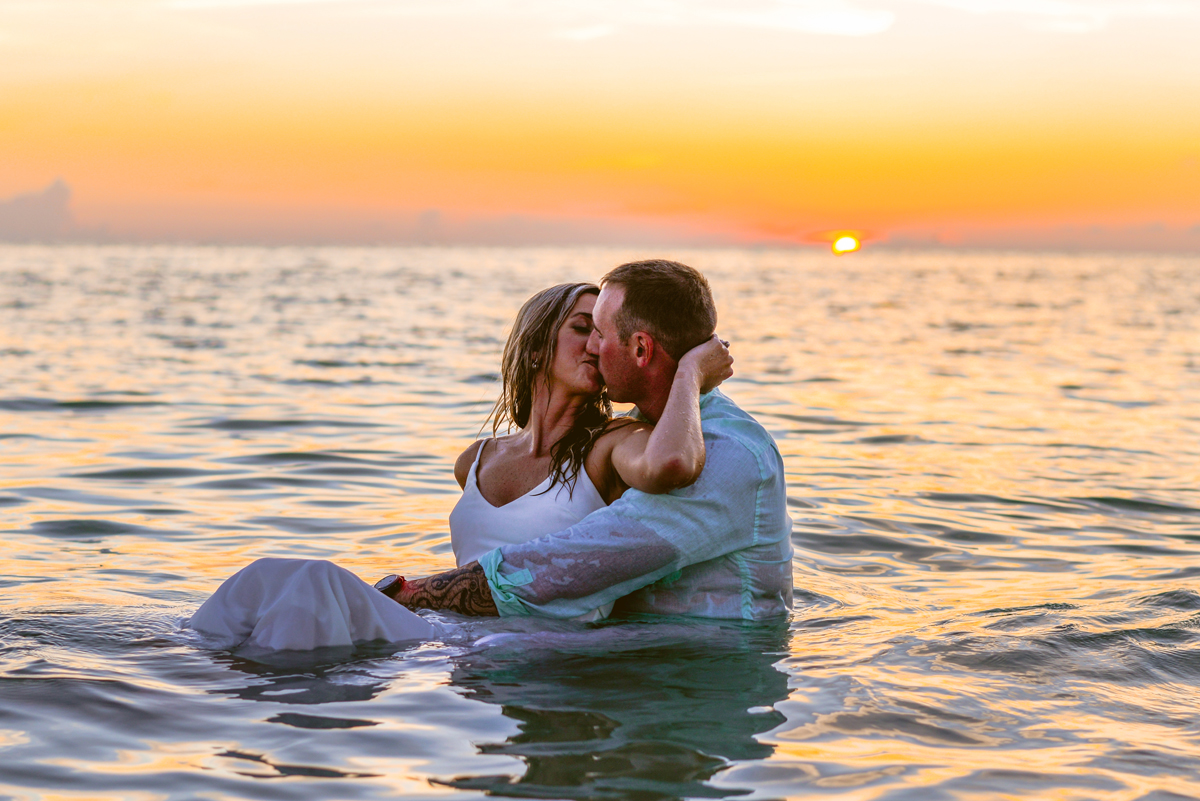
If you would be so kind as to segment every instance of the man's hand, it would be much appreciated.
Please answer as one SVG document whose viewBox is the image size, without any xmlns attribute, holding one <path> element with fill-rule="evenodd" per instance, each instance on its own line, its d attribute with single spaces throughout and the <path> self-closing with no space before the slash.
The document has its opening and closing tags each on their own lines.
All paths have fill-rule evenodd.
<svg viewBox="0 0 1200 801">
<path fill-rule="evenodd" d="M 423 579 L 405 580 L 403 585 L 393 597 L 399 603 L 411 610 L 421 609 L 447 610 L 470 616 L 498 616 L 498 611 L 495 604 L 483 568 L 476 560 L 459 568 Z"/>
</svg>

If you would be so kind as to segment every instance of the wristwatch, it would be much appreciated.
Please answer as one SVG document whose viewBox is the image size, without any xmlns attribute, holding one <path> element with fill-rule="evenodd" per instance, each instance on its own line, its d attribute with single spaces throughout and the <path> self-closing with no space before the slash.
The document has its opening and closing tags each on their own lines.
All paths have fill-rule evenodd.
<svg viewBox="0 0 1200 801">
<path fill-rule="evenodd" d="M 405 582 L 404 578 L 396 574 L 391 574 L 383 578 L 375 583 L 374 587 L 381 592 L 393 599 L 403 586 Z"/>
</svg>

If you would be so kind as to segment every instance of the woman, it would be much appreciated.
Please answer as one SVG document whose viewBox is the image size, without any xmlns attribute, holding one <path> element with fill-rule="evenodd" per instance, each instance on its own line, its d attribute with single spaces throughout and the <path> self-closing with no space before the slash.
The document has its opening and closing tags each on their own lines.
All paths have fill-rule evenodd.
<svg viewBox="0 0 1200 801">
<path fill-rule="evenodd" d="M 502 393 L 492 412 L 493 434 L 506 422 L 519 428 L 515 434 L 472 443 L 456 460 L 455 477 L 465 491 L 450 516 L 451 537 L 457 563 L 462 565 L 503 544 L 526 541 L 567 528 L 631 488 L 659 494 L 694 482 L 704 466 L 704 442 L 695 418 L 699 395 L 731 375 L 732 359 L 716 337 L 682 356 L 668 404 L 657 426 L 622 418 L 613 421 L 596 360 L 585 348 L 592 329 L 591 312 L 600 289 L 589 283 L 556 285 L 535 295 L 520 310 L 502 356 Z M 348 571 L 323 560 L 260 559 L 224 582 L 187 624 L 218 639 L 221 647 L 248 646 L 265 649 L 305 649 L 377 639 L 404 640 L 436 637 L 433 625 L 375 590 Z M 584 619 L 601 619 L 611 610 L 600 608 Z"/>
</svg>

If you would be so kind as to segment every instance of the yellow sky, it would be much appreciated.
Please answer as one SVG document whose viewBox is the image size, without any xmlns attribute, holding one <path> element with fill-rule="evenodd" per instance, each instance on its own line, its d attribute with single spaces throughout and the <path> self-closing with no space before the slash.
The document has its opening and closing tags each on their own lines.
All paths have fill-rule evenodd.
<svg viewBox="0 0 1200 801">
<path fill-rule="evenodd" d="M 40 190 L 60 176 L 71 186 L 76 227 L 132 238 L 385 241 L 800 241 L 834 227 L 867 230 L 880 240 L 1149 245 L 1200 249 L 1200 2 L 1081 0 L 436 0 L 318 2 L 211 0 L 0 0 L 0 199 Z"/>
</svg>

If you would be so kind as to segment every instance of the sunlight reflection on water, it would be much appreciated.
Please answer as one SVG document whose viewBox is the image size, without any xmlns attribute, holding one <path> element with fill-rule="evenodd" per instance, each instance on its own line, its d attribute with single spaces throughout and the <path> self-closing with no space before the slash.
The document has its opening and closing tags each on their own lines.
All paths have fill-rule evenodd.
<svg viewBox="0 0 1200 801">
<path fill-rule="evenodd" d="M 176 625 L 227 575 L 258 556 L 329 557 L 370 579 L 396 568 L 415 575 L 452 565 L 446 517 L 457 496 L 452 459 L 478 432 L 495 393 L 499 352 L 513 314 L 529 293 L 554 282 L 594 278 L 634 253 L 587 249 L 297 249 L 0 247 L 0 588 L 0 790 L 15 797 L 350 798 L 487 793 L 534 798 L 783 796 L 1153 798 L 1200 795 L 1196 689 L 1200 673 L 1200 261 L 1187 258 L 866 252 L 848 257 L 763 250 L 676 253 L 709 275 L 738 364 L 726 391 L 773 432 L 785 457 L 796 552 L 797 609 L 785 626 L 629 621 L 595 627 L 531 621 L 467 622 L 449 642 L 310 654 L 267 664 L 204 650 Z"/>
</svg>

